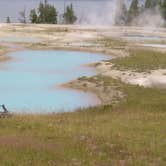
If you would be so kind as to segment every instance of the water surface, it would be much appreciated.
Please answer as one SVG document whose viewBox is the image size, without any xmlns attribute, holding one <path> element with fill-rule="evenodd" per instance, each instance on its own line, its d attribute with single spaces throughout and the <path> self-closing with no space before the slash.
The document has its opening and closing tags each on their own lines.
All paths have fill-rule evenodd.
<svg viewBox="0 0 166 166">
<path fill-rule="evenodd" d="M 40 112 L 42 111 L 47 112 L 70 111 L 79 107 L 85 107 L 94 105 L 99 104 L 99 100 L 92 94 L 70 89 L 64 89 L 58 86 L 62 84 L 75 79 L 81 76 L 90 76 L 95 74 L 95 70 L 89 67 L 85 67 L 84 64 L 101 61 L 101 60 L 108 59 L 106 56 L 98 54 L 68 51 L 37 51 L 25 50 L 27 51 L 14 52 L 9 55 L 14 59 L 9 62 L 5 62 L 0 64 L 0 75 L 1 79 L 0 84 L 0 104 L 6 104 L 10 111 L 15 111 L 19 112 L 30 110 L 34 112 Z"/>
</svg>

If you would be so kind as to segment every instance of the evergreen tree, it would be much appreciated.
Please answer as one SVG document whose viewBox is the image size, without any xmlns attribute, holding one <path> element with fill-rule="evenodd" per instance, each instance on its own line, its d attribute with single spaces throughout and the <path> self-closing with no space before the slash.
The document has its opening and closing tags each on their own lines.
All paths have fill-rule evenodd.
<svg viewBox="0 0 166 166">
<path fill-rule="evenodd" d="M 30 19 L 31 23 L 38 23 L 38 17 L 35 9 L 32 9 L 30 12 Z"/>
<path fill-rule="evenodd" d="M 6 23 L 11 23 L 11 22 L 9 15 L 6 19 Z"/>
<path fill-rule="evenodd" d="M 57 22 L 57 12 L 54 6 L 48 5 L 48 3 L 45 7 L 45 11 L 44 9 L 45 13 L 45 23 L 47 23 L 56 24 Z"/>
<path fill-rule="evenodd" d="M 139 4 L 138 0 L 132 0 L 129 10 L 128 15 L 128 22 L 131 22 L 134 18 L 138 16 L 139 12 Z"/>
<path fill-rule="evenodd" d="M 49 4 L 48 4 L 47 0 L 45 0 L 43 4 L 41 1 L 38 8 L 38 12 L 37 13 L 35 9 L 31 10 L 30 15 L 31 24 L 32 23 L 37 23 L 56 24 L 57 22 L 57 12 L 55 7 Z"/>
<path fill-rule="evenodd" d="M 73 10 L 73 6 L 71 3 L 70 5 L 66 7 L 66 10 L 64 14 L 63 13 L 64 23 L 68 24 L 72 24 L 76 22 L 77 18 L 75 15 L 74 8 Z"/>
<path fill-rule="evenodd" d="M 151 9 L 157 6 L 160 6 L 161 4 L 161 0 L 146 0 L 145 3 L 145 9 Z"/>
<path fill-rule="evenodd" d="M 39 23 L 45 23 L 45 7 L 47 3 L 47 1 L 45 1 L 45 4 L 41 2 L 40 3 L 38 9 L 39 16 L 38 17 Z"/>
<path fill-rule="evenodd" d="M 166 0 L 163 0 L 161 7 L 162 14 L 164 19 L 166 20 Z"/>
<path fill-rule="evenodd" d="M 128 12 L 127 9 L 126 5 L 124 1 L 125 0 L 119 0 L 117 6 L 118 4 L 118 10 L 115 17 L 115 24 L 118 25 L 125 25 L 127 21 Z"/>
</svg>

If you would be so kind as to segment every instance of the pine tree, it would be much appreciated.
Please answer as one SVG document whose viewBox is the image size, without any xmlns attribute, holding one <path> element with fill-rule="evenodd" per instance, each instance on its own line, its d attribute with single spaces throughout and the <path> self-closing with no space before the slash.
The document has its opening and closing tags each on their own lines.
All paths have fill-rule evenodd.
<svg viewBox="0 0 166 166">
<path fill-rule="evenodd" d="M 118 6 L 118 10 L 115 18 L 115 24 L 118 25 L 125 25 L 127 21 L 127 17 L 128 13 L 126 5 L 124 1 L 125 0 L 119 0 L 117 6 Z"/>
<path fill-rule="evenodd" d="M 48 4 L 45 5 L 45 11 L 44 9 L 45 13 L 44 12 L 45 16 L 45 23 L 47 23 L 56 24 L 57 22 L 57 12 L 54 6 L 52 6 Z"/>
<path fill-rule="evenodd" d="M 128 22 L 130 22 L 139 15 L 139 4 L 138 0 L 132 0 L 129 10 L 128 15 Z"/>
<path fill-rule="evenodd" d="M 32 9 L 30 12 L 30 19 L 31 23 L 38 23 L 38 17 L 35 9 Z"/>
<path fill-rule="evenodd" d="M 73 7 L 73 6 L 71 3 L 70 5 L 66 7 L 66 10 L 64 14 L 63 13 L 64 23 L 68 24 L 72 24 L 76 22 L 75 21 L 77 20 L 77 16 L 76 18 L 74 10 Z"/>
<path fill-rule="evenodd" d="M 37 23 L 56 24 L 57 22 L 57 12 L 55 7 L 49 4 L 48 4 L 47 0 L 45 0 L 44 3 L 40 2 L 37 13 L 35 9 L 31 10 L 30 15 L 30 17 L 31 23 Z"/>
<path fill-rule="evenodd" d="M 166 20 L 166 0 L 163 0 L 162 5 L 161 3 L 161 8 L 162 14 L 164 19 Z"/>
<path fill-rule="evenodd" d="M 6 23 L 11 23 L 11 22 L 9 15 L 6 19 Z"/>
<path fill-rule="evenodd" d="M 151 9 L 157 6 L 160 6 L 161 4 L 161 0 L 146 0 L 145 3 L 145 8 L 147 9 Z"/>
<path fill-rule="evenodd" d="M 38 15 L 38 17 L 39 23 L 41 23 L 45 22 L 45 18 L 44 14 L 45 16 L 44 11 L 44 5 L 41 1 L 38 8 L 39 17 Z"/>
</svg>

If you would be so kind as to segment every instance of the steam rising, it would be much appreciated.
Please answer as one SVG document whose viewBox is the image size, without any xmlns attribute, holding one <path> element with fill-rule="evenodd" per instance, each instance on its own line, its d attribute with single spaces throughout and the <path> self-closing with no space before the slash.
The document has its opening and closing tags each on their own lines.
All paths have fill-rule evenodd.
<svg viewBox="0 0 166 166">
<path fill-rule="evenodd" d="M 121 16 L 122 10 L 122 6 L 121 8 L 122 2 L 124 2 L 125 1 L 127 9 L 129 9 L 130 4 L 131 0 L 113 0 L 111 1 L 107 1 L 103 4 L 105 5 L 99 6 L 98 8 L 90 7 L 87 12 L 87 10 L 83 11 L 81 15 L 80 13 L 80 19 L 78 19 L 77 23 L 87 25 L 85 24 L 91 25 L 108 26 L 112 26 L 116 25 L 116 20 L 120 14 Z M 131 22 L 131 25 L 135 26 L 152 27 L 160 27 L 164 25 L 165 24 L 165 20 L 162 17 L 158 7 L 154 8 L 156 9 L 151 10 L 147 10 L 143 12 L 138 16 Z M 139 2 L 141 2 L 140 5 L 142 5 L 142 1 Z"/>
<path fill-rule="evenodd" d="M 147 10 L 145 11 L 133 20 L 132 25 L 135 25 L 143 27 L 160 27 L 164 26 L 165 22 L 165 21 L 162 17 L 158 7 L 154 8 L 156 9 L 151 10 Z"/>
<path fill-rule="evenodd" d="M 103 6 L 103 3 L 102 6 L 96 7 L 94 9 L 93 5 L 87 12 L 85 9 L 81 15 L 79 21 L 78 19 L 78 23 L 82 24 L 95 25 L 114 25 L 115 23 L 115 18 L 116 12 L 118 7 L 116 2 L 112 1 L 110 2 L 105 2 Z"/>
</svg>

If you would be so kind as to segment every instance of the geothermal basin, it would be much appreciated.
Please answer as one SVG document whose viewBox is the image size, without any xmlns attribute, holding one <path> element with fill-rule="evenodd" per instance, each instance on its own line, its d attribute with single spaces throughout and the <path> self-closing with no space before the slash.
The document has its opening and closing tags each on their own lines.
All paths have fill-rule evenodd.
<svg viewBox="0 0 166 166">
<path fill-rule="evenodd" d="M 100 100 L 94 95 L 90 93 L 86 93 L 78 90 L 63 88 L 60 85 L 68 82 L 82 76 L 91 76 L 95 74 L 95 70 L 93 68 L 85 66 L 85 64 L 99 62 L 99 61 L 108 59 L 108 57 L 100 54 L 86 53 L 82 52 L 66 51 L 55 51 L 51 50 L 47 51 L 40 50 L 36 51 L 32 50 L 26 50 L 24 51 L 15 52 L 8 54 L 13 59 L 10 61 L 1 63 L 0 68 L 0 100 L 1 104 L 5 104 L 11 112 L 27 112 L 25 113 L 34 112 L 45 113 L 50 112 L 71 111 L 76 109 L 80 107 L 86 107 L 95 105 L 100 104 Z"/>
</svg>

